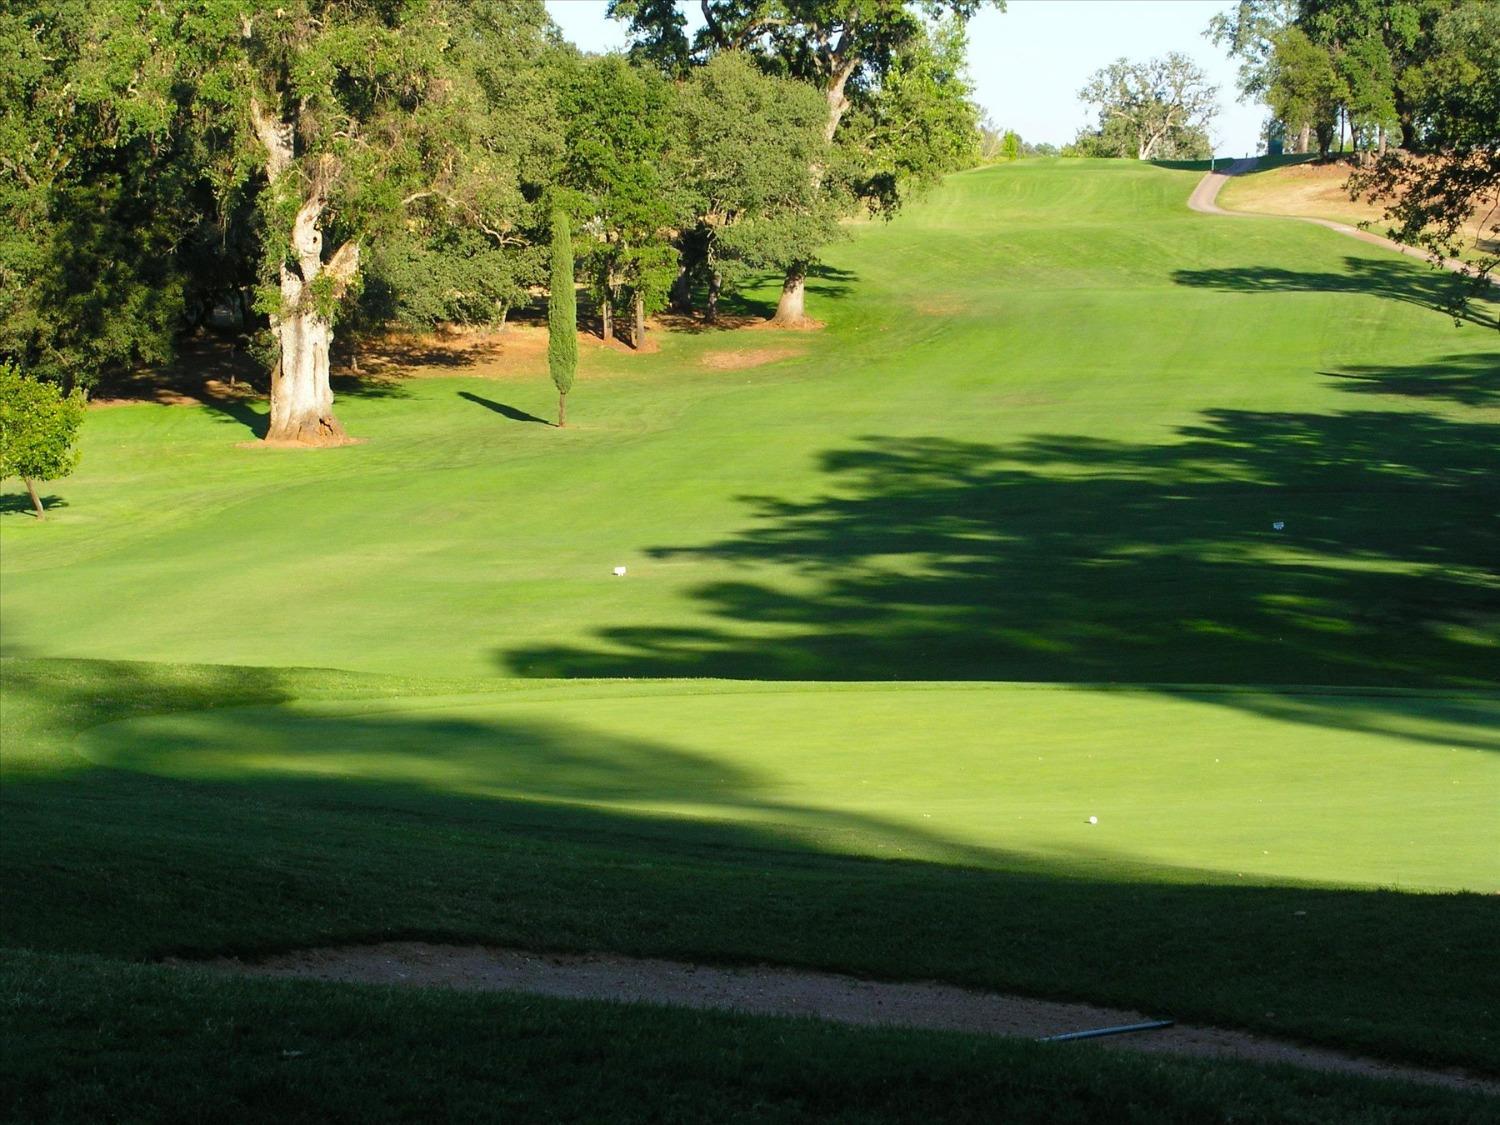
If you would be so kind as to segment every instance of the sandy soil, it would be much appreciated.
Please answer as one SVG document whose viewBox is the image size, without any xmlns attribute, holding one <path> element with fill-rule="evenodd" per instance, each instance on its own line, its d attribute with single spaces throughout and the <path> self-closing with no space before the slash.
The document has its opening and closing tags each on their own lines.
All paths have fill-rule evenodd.
<svg viewBox="0 0 1500 1125">
<path fill-rule="evenodd" d="M 286 978 L 523 993 L 815 1018 L 856 1025 L 886 1025 L 1034 1038 L 1158 1019 L 1164 1015 L 972 991 L 945 984 L 880 982 L 827 973 L 764 966 L 733 968 L 609 955 L 540 954 L 496 948 L 397 942 L 374 945 L 303 950 L 253 961 L 172 962 L 221 972 Z M 1402 1066 L 1240 1032 L 1178 1024 L 1170 1028 L 1093 1040 L 1109 1048 L 1286 1064 L 1364 1076 L 1408 1080 L 1500 1095 L 1500 1083 L 1460 1073 Z"/>
</svg>

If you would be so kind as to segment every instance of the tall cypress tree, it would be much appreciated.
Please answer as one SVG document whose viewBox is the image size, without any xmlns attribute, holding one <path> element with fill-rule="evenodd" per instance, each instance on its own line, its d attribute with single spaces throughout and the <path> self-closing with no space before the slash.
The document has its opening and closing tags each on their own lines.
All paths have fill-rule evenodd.
<svg viewBox="0 0 1500 1125">
<path fill-rule="evenodd" d="M 552 211 L 552 281 L 547 298 L 547 366 L 557 387 L 557 425 L 568 425 L 568 392 L 573 389 L 573 376 L 578 370 L 578 295 L 573 289 L 573 238 L 568 229 L 568 213 L 559 206 Z"/>
</svg>

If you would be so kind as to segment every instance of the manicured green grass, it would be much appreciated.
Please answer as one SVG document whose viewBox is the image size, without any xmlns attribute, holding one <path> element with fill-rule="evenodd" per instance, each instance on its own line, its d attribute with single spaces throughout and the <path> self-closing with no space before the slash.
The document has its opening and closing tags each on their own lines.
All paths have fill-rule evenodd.
<svg viewBox="0 0 1500 1125">
<path fill-rule="evenodd" d="M 1096 681 L 1462 687 L 1497 683 L 1492 480 L 1499 463 L 1495 332 L 1452 323 L 1421 303 L 1447 281 L 1423 265 L 1298 222 L 1242 222 L 1191 213 L 1182 204 L 1197 174 L 1111 163 L 1042 162 L 961 175 L 892 225 L 859 227 L 808 297 L 824 333 L 664 336 L 659 355 L 636 357 L 587 348 L 568 431 L 506 418 L 461 392 L 548 417 L 554 395 L 547 381 L 424 379 L 338 405 L 362 445 L 314 453 L 241 449 L 248 427 L 212 410 L 138 405 L 92 415 L 79 474 L 47 489 L 67 503 L 44 525 L 15 510 L 2 517 L 6 645 L 35 654 L 477 675 Z M 726 371 L 702 366 L 705 353 L 745 348 L 801 351 L 780 363 Z"/>
<path fill-rule="evenodd" d="M 4 648 L 0 945 L 131 958 L 405 936 L 797 964 L 1097 1000 L 1498 1074 L 1495 895 L 1496 884 L 1500 653 L 1494 484 L 1500 464 L 1500 346 L 1485 322 L 1456 327 L 1431 307 L 1447 277 L 1308 224 L 1221 220 L 1184 209 L 1197 173 L 1114 163 L 1039 161 L 961 175 L 890 225 L 859 227 L 810 288 L 822 333 L 677 334 L 641 358 L 587 348 L 566 431 L 512 418 L 551 410 L 547 381 L 431 378 L 369 388 L 338 403 L 360 445 L 320 452 L 250 449 L 247 412 L 138 405 L 91 414 L 80 473 L 45 490 L 64 502 L 40 525 L 8 499 L 0 518 Z M 782 355 L 763 366 L 715 367 L 713 354 L 742 348 Z M 202 997 L 194 983 L 169 1002 L 191 1024 Z"/>
<path fill-rule="evenodd" d="M 813 1023 L 567 1001 L 225 979 L 85 959 L 12 953 L 0 959 L 0 1022 L 26 1033 L 6 1039 L 0 1113 L 8 1120 L 73 1122 L 87 1120 L 342 1122 L 430 1121 L 793 1122 L 1029 1121 L 1207 1122 L 1480 1122 L 1491 1120 L 1492 1100 L 1424 1088 L 1270 1068 L 1116 1056 L 1091 1045 L 1007 1042 L 947 1034 L 857 1030 Z"/>
<path fill-rule="evenodd" d="M 7 743 L 32 748 L 29 757 L 9 756 L 0 802 L 1 945 L 138 957 L 256 951 L 395 937 L 803 965 L 895 979 L 933 979 L 1139 1008 L 1187 1020 L 1233 1024 L 1389 1056 L 1500 1071 L 1494 896 L 1318 888 L 1251 866 L 1247 876 L 1192 864 L 1211 853 L 1183 843 L 1173 865 L 1145 863 L 1119 842 L 1112 810 L 1094 827 L 1020 779 L 1015 805 L 1034 817 L 1029 831 L 996 824 L 990 847 L 965 843 L 942 818 L 966 809 L 963 794 L 936 794 L 931 749 L 910 769 L 911 806 L 888 797 L 879 816 L 857 806 L 873 797 L 766 779 L 836 770 L 834 748 L 809 745 L 804 766 L 780 729 L 754 767 L 651 734 L 568 721 L 573 691 L 638 708 L 649 684 L 512 685 L 516 716 L 482 683 L 427 682 L 314 671 L 12 660 L 4 662 Z M 1220 807 L 1237 820 L 1246 859 L 1306 819 L 1305 795 L 1265 777 L 1263 751 L 1241 749 L 1214 768 L 1236 770 L 1255 822 L 1221 792 Z M 1369 759 L 1405 766 L 1389 784 L 1425 811 L 1402 815 L 1403 826 L 1443 831 L 1442 795 L 1424 763 L 1455 760 L 1447 747 L 1378 739 Z M 1157 816 L 1174 789 L 1145 750 L 1131 784 L 1144 798 L 1120 817 Z M 332 703 L 329 720 L 358 726 L 314 734 L 291 754 L 282 738 L 328 701 L 357 698 L 362 704 Z M 1347 831 L 1369 830 L 1332 783 L 1314 789 Z M 1329 873 L 1358 861 L 1331 830 L 1318 849 Z M 696 702 L 758 693 L 751 685 L 700 684 Z M 171 740 L 155 747 L 125 739 L 144 722 Z M 946 720 L 927 711 L 901 727 L 913 736 Z M 1050 833 L 1074 837 L 1071 851 L 1039 849 Z M 857 700 L 867 688 L 823 692 L 822 702 Z M 562 708 L 539 720 L 535 702 L 551 692 Z M 895 763 L 864 758 L 884 787 Z M 1284 722 L 1276 738 L 1287 742 L 1314 728 Z M 1486 760 L 1453 771 L 1482 785 Z M 683 686 L 660 685 L 661 699 L 683 705 Z M 1413 854 L 1404 836 L 1370 843 Z M 285 719 L 239 743 L 275 713 L 284 704 Z M 336 773 L 316 768 L 325 754 L 344 759 Z M 1006 805 L 976 782 L 971 799 Z M 468 713 L 453 703 L 467 689 L 479 707 Z M 414 697 L 436 705 L 430 716 L 409 710 Z M 956 691 L 933 685 L 926 693 L 951 702 Z M 1007 697 L 1003 689 L 972 688 L 968 694 Z"/>
<path fill-rule="evenodd" d="M 1500 729 L 1500 701 L 1414 695 L 1379 700 L 1373 724 L 1360 696 L 1175 691 L 1168 693 L 988 685 L 746 685 L 674 682 L 457 695 L 180 713 L 97 727 L 74 746 L 96 765 L 210 782 L 327 781 L 418 789 L 465 797 L 538 800 L 687 820 L 753 826 L 820 851 L 1007 867 L 1021 862 L 1094 876 L 1228 882 L 1241 878 L 1500 892 L 1500 833 L 1492 815 L 1500 778 L 1499 741 L 1472 738 L 1476 725 Z"/>
</svg>

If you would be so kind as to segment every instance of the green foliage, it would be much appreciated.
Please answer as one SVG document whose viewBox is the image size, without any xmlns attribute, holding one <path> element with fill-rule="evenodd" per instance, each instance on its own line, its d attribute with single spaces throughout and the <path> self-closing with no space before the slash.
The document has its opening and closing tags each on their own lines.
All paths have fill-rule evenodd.
<svg viewBox="0 0 1500 1125">
<path fill-rule="evenodd" d="M 1097 128 L 1081 132 L 1074 145 L 1080 155 L 1127 157 L 1142 159 L 1196 159 L 1209 156 L 1208 126 L 1216 112 L 1217 87 L 1210 84 L 1205 73 L 1186 56 L 1173 51 L 1162 57 L 1135 63 L 1123 58 L 1096 72 L 1078 96 L 1098 109 L 1099 121 Z"/>
<path fill-rule="evenodd" d="M 813 259 L 823 247 L 839 236 L 838 212 L 809 174 L 809 167 L 829 160 L 829 147 L 823 139 L 827 103 L 809 84 L 763 74 L 743 52 L 724 52 L 693 71 L 678 95 L 677 131 L 672 146 L 673 174 L 690 194 L 687 202 L 695 223 L 684 243 L 684 260 L 696 280 L 708 283 L 716 273 L 723 287 L 731 289 L 759 271 Z"/>
<path fill-rule="evenodd" d="M 982 115 L 979 126 L 980 161 L 985 164 L 992 164 L 1003 160 L 1007 162 L 1024 157 L 1043 157 L 1059 155 L 1058 146 L 1045 142 L 1032 143 L 1025 140 L 1014 130 L 997 127 L 987 116 Z"/>
<path fill-rule="evenodd" d="M 77 464 L 79 454 L 75 442 L 86 411 L 81 390 L 65 394 L 56 386 L 27 377 L 11 362 L 0 362 L 0 478 L 13 476 L 28 480 L 53 480 L 69 475 Z"/>
<path fill-rule="evenodd" d="M 977 111 L 967 99 L 968 85 L 962 73 L 963 26 L 986 0 L 924 0 L 915 6 L 886 0 L 799 0 L 795 3 L 767 3 L 762 0 L 707 0 L 701 5 L 702 25 L 689 39 L 683 15 L 666 0 L 611 0 L 610 13 L 629 24 L 633 56 L 649 60 L 668 74 L 679 77 L 723 52 L 744 52 L 768 73 L 808 84 L 824 97 L 824 138 L 835 151 L 808 167 L 809 178 L 823 198 L 776 231 L 776 256 L 784 259 L 789 276 L 800 276 L 835 229 L 838 217 L 852 212 L 861 201 L 872 210 L 892 215 L 906 194 L 929 185 L 943 170 L 971 165 L 978 160 Z"/>
<path fill-rule="evenodd" d="M 1314 42 L 1301 27 L 1291 26 L 1277 32 L 1273 37 L 1274 55 L 1271 65 L 1267 98 L 1273 112 L 1282 120 L 1298 127 L 1308 123 L 1316 130 L 1321 154 L 1326 156 L 1332 139 L 1332 122 L 1345 92 L 1345 86 L 1331 56 Z"/>
<path fill-rule="evenodd" d="M 1214 15 L 1210 20 L 1205 36 L 1224 49 L 1229 56 L 1240 60 L 1237 84 L 1241 94 L 1250 97 L 1262 97 L 1268 92 L 1272 78 L 1272 64 L 1275 48 L 1274 37 L 1277 32 L 1290 25 L 1298 11 L 1299 0 L 1237 0 L 1234 6 Z"/>
<path fill-rule="evenodd" d="M 108 372 L 165 358 L 185 313 L 186 274 L 174 251 L 193 224 L 189 146 L 170 131 L 152 93 L 159 85 L 162 65 L 142 42 L 126 34 L 133 4 L 89 4 L 71 0 L 41 0 L 0 12 L 0 228 L 0 355 L 16 361 L 35 377 L 86 388 Z"/>
<path fill-rule="evenodd" d="M 503 320 L 508 311 L 529 301 L 529 287 L 546 278 L 546 246 L 499 244 L 487 234 L 466 225 L 445 223 L 424 237 L 421 231 L 394 230 L 375 243 L 365 260 L 363 284 L 353 311 L 357 327 L 369 331 L 390 323 L 413 329 L 426 329 L 438 324 L 493 325 Z"/>
<path fill-rule="evenodd" d="M 87 385 L 105 371 L 169 358 L 176 334 L 252 288 L 261 315 L 287 315 L 300 305 L 330 316 L 361 289 L 353 255 L 337 260 L 339 247 L 393 245 L 367 258 L 374 276 L 355 322 L 494 322 L 541 277 L 542 255 L 530 249 L 530 232 L 546 226 L 535 205 L 557 149 L 546 14 L 539 0 L 415 0 L 411 3 L 256 0 L 240 5 L 42 0 L 0 15 L 0 88 L 7 110 L 0 132 L 0 271 L 0 353 L 19 359 L 36 375 Z M 298 212 L 309 215 L 322 249 L 292 246 Z M 296 141 L 277 176 L 268 131 Z M 341 268 L 316 276 L 308 261 Z"/>
<path fill-rule="evenodd" d="M 1397 153 L 1355 172 L 1349 183 L 1352 192 L 1386 203 L 1391 236 L 1407 244 L 1422 247 L 1435 258 L 1456 257 L 1466 249 L 1475 249 L 1467 288 L 1455 294 L 1448 307 L 1458 319 L 1466 315 L 1472 298 L 1491 293 L 1491 280 L 1500 264 L 1500 152 L 1494 141 L 1500 134 L 1500 4 L 1473 0 L 1440 17 L 1432 30 L 1430 55 L 1405 72 L 1405 88 L 1416 106 L 1417 137 L 1432 155 L 1416 160 Z"/>
<path fill-rule="evenodd" d="M 1416 108 L 1419 140 L 1426 149 L 1471 152 L 1492 146 L 1500 131 L 1500 5 L 1490 0 L 1470 0 L 1439 18 L 1430 37 L 1431 50 L 1418 62 L 1403 73 L 1404 87 Z"/>
<path fill-rule="evenodd" d="M 967 39 L 963 22 L 950 18 L 930 27 L 923 26 L 894 51 L 877 88 L 871 89 L 853 105 L 842 126 L 841 149 L 859 151 L 858 166 L 864 174 L 855 184 L 854 195 L 891 214 L 900 204 L 902 195 L 930 188 L 946 173 L 974 166 L 979 160 L 979 111 L 970 99 L 973 89 L 966 72 Z"/>
<path fill-rule="evenodd" d="M 560 112 L 565 125 L 565 149 L 558 181 L 567 188 L 582 239 L 580 258 L 595 297 L 616 300 L 622 287 L 641 297 L 646 313 L 661 308 L 677 272 L 677 255 L 670 242 L 671 233 L 688 215 L 688 190 L 668 165 L 677 94 L 672 84 L 656 71 L 629 64 L 622 56 L 579 59 L 560 96 Z"/>
<path fill-rule="evenodd" d="M 495 325 L 529 299 L 528 290 L 545 281 L 547 216 L 539 200 L 552 180 L 560 149 L 556 87 L 573 66 L 566 53 L 545 41 L 546 16 L 537 3 L 435 5 L 420 16 L 448 28 L 451 42 L 439 45 L 437 91 L 396 134 L 411 147 L 398 172 L 406 194 L 384 199 L 371 218 L 359 314 L 362 324 L 372 328 L 391 321 L 415 328 L 444 323 Z"/>
<path fill-rule="evenodd" d="M 1462 0 L 1302 0 L 1289 10 L 1273 4 L 1277 18 L 1260 20 L 1257 45 L 1261 57 L 1256 69 L 1263 79 L 1254 92 L 1264 92 L 1273 109 L 1289 103 L 1305 114 L 1309 106 L 1327 116 L 1286 120 L 1288 133 L 1308 124 L 1319 131 L 1321 153 L 1327 155 L 1333 132 L 1347 122 L 1355 150 L 1372 148 L 1393 133 L 1403 147 L 1418 148 L 1426 143 L 1420 90 L 1423 65 L 1440 49 L 1433 36 L 1444 15 L 1460 6 Z M 1334 72 L 1333 93 L 1328 92 L 1327 70 Z"/>
<path fill-rule="evenodd" d="M 566 396 L 573 387 L 578 359 L 575 267 L 567 211 L 558 206 L 552 212 L 552 233 L 550 251 L 550 281 L 548 305 L 548 363 L 550 376 L 560 395 Z"/>
</svg>

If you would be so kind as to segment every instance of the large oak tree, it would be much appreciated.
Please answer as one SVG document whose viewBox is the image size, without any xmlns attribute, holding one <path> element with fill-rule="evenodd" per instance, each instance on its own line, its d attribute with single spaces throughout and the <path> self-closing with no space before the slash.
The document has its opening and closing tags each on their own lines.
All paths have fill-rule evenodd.
<svg viewBox="0 0 1500 1125">
<path fill-rule="evenodd" d="M 345 436 L 333 410 L 329 352 L 341 306 L 358 284 L 369 247 L 385 239 L 420 248 L 454 244 L 453 232 L 467 231 L 499 254 L 520 249 L 541 190 L 526 183 L 528 165 L 547 166 L 531 153 L 550 144 L 548 83 L 534 81 L 538 60 L 552 50 L 541 0 L 99 0 L 91 5 L 46 0 L 42 18 L 4 14 L 0 42 L 21 44 L 14 56 L 27 62 L 25 136 L 0 135 L 0 158 L 46 187 L 83 154 L 109 176 L 90 174 L 92 190 L 107 192 L 106 224 L 115 245 L 140 246 L 129 221 L 133 213 L 168 235 L 152 243 L 183 270 L 198 227 L 213 216 L 258 259 L 257 307 L 269 320 L 272 367 L 269 439 L 309 444 L 338 443 Z M 462 247 L 467 258 L 483 262 L 472 237 Z"/>
<path fill-rule="evenodd" d="M 985 5 L 986 0 L 803 0 L 699 0 L 703 25 L 689 38 L 684 16 L 670 0 L 611 0 L 611 14 L 628 21 L 636 53 L 679 75 L 723 51 L 743 51 L 757 58 L 767 71 L 811 84 L 821 93 L 824 103 L 823 135 L 826 143 L 839 145 L 840 127 L 852 107 L 878 90 L 906 47 L 925 33 L 924 21 L 949 16 L 960 25 Z M 810 258 L 801 253 L 785 262 L 785 278 L 774 321 L 792 326 L 804 322 L 804 293 Z M 824 187 L 829 167 L 816 162 L 807 170 L 814 187 Z M 879 183 L 878 175 L 865 176 L 866 182 Z M 1003 0 L 988 0 L 995 8 L 1003 7 Z"/>
<path fill-rule="evenodd" d="M 269 316 L 278 356 L 271 383 L 269 439 L 321 445 L 343 440 L 344 432 L 333 412 L 329 375 L 331 343 L 339 304 L 358 279 L 364 245 L 385 230 L 416 222 L 423 213 L 459 219 L 503 245 L 512 232 L 522 202 L 515 155 L 496 116 L 506 108 L 493 98 L 506 48 L 518 31 L 538 37 L 545 24 L 538 4 L 422 0 L 263 0 L 255 4 L 209 7 L 200 30 L 184 36 L 203 63 L 197 82 L 219 125 L 228 179 L 258 172 L 264 248 L 262 308 Z"/>
</svg>

